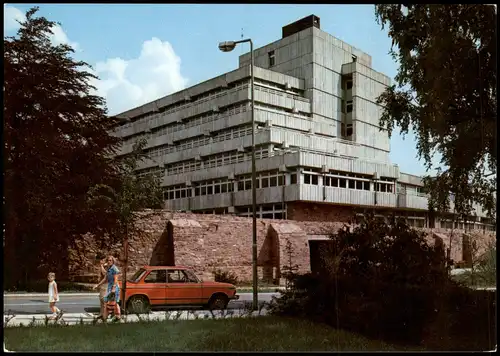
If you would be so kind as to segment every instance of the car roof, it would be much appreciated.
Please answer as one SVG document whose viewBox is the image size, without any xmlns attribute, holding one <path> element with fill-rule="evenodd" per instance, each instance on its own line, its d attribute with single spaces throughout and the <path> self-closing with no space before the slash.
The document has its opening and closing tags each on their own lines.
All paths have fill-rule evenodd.
<svg viewBox="0 0 500 356">
<path fill-rule="evenodd" d="M 182 266 L 151 266 L 148 265 L 141 267 L 147 270 L 158 269 L 175 269 L 184 270 L 191 269 L 190 267 Z"/>
</svg>

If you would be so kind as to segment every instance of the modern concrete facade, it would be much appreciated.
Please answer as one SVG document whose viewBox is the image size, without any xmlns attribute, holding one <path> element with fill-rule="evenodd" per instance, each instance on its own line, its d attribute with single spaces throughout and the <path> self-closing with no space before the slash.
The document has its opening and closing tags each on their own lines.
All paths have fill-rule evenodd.
<svg viewBox="0 0 500 356">
<path fill-rule="evenodd" d="M 125 121 L 112 132 L 125 140 L 118 155 L 129 154 L 136 139 L 143 137 L 148 139 L 146 150 L 150 158 L 140 164 L 138 174 L 154 173 L 161 176 L 166 208 L 173 210 L 249 216 L 251 211 L 251 129 L 256 131 L 257 171 L 257 201 L 259 218 L 289 218 L 290 207 L 297 202 L 337 206 L 355 206 L 362 210 L 371 209 L 394 211 L 406 216 L 418 227 L 445 227 L 448 223 L 445 218 L 434 220 L 427 217 L 427 198 L 422 191 L 423 184 L 419 177 L 402 173 L 389 159 L 390 143 L 388 133 L 379 127 L 380 109 L 375 100 L 391 82 L 387 76 L 373 69 L 371 56 L 319 29 L 319 18 L 312 16 L 284 28 L 284 38 L 255 50 L 255 115 L 256 127 L 252 128 L 250 112 L 250 53 L 240 56 L 238 69 L 118 115 Z M 484 228 L 485 214 L 478 206 L 475 217 L 470 218 L 469 228 Z"/>
</svg>

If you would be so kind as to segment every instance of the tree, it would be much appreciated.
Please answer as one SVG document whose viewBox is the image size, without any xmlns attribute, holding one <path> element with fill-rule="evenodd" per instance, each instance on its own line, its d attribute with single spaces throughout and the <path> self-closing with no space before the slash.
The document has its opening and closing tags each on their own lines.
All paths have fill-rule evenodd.
<svg viewBox="0 0 500 356">
<path fill-rule="evenodd" d="M 134 144 L 132 152 L 119 160 L 120 178 L 120 183 L 117 190 L 111 186 L 102 184 L 94 186 L 89 192 L 88 199 L 92 206 L 98 207 L 98 210 L 103 210 L 116 217 L 117 221 L 116 230 L 112 233 L 111 238 L 106 240 L 109 245 L 118 242 L 123 243 L 124 261 L 122 284 L 122 300 L 125 301 L 125 296 L 127 276 L 128 258 L 128 237 L 131 232 L 136 233 L 140 231 L 136 223 L 136 217 L 135 213 L 146 208 L 161 208 L 163 201 L 162 191 L 160 185 L 159 177 L 153 174 L 148 174 L 142 177 L 137 175 L 138 164 L 148 156 L 144 152 L 144 148 L 148 142 L 144 139 L 140 139 Z"/>
<path fill-rule="evenodd" d="M 404 135 L 413 127 L 417 136 L 418 157 L 423 158 L 428 171 L 432 166 L 431 160 L 435 151 L 442 155 L 441 163 L 446 169 L 438 168 L 436 177 L 425 177 L 424 182 L 430 193 L 429 205 L 438 212 L 449 212 L 450 192 L 454 197 L 454 210 L 462 216 L 470 215 L 473 202 L 481 204 L 491 217 L 495 216 L 497 141 L 496 133 L 497 113 L 496 93 L 497 79 L 497 22 L 496 7 L 491 5 L 471 4 L 434 5 L 424 4 L 377 4 L 375 8 L 376 18 L 383 28 L 388 26 L 392 44 L 390 53 L 400 64 L 395 80 L 397 84 L 389 87 L 377 100 L 384 107 L 380 125 L 391 133 L 396 125 Z"/>
<path fill-rule="evenodd" d="M 107 131 L 113 121 L 106 116 L 104 99 L 91 93 L 95 89 L 88 82 L 95 77 L 87 71 L 88 63 L 72 59 L 73 49 L 67 45 L 52 45 L 48 36 L 56 23 L 35 15 L 39 8 L 35 7 L 29 10 L 16 36 L 4 37 L 4 178 L 5 264 L 10 267 L 4 269 L 4 286 L 21 287 L 31 280 L 46 276 L 48 269 L 54 270 L 60 279 L 67 271 L 67 250 L 75 236 L 88 232 L 106 228 L 114 223 L 114 219 L 100 211 L 90 208 L 86 199 L 89 188 L 100 183 L 115 185 L 118 172 L 111 157 L 115 152 L 119 139 L 109 135 Z"/>
</svg>

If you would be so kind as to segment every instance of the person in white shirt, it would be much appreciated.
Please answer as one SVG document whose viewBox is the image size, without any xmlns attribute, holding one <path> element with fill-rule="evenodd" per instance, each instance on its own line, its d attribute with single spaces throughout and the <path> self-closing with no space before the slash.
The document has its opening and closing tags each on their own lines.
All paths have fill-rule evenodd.
<svg viewBox="0 0 500 356">
<path fill-rule="evenodd" d="M 61 313 L 60 309 L 57 308 L 56 303 L 57 302 L 59 302 L 59 296 L 57 286 L 57 284 L 55 280 L 55 273 L 51 272 L 48 275 L 49 284 L 48 287 L 49 303 L 49 307 L 53 314 L 52 315 L 50 319 L 54 319 L 58 316 L 57 315 Z"/>
</svg>

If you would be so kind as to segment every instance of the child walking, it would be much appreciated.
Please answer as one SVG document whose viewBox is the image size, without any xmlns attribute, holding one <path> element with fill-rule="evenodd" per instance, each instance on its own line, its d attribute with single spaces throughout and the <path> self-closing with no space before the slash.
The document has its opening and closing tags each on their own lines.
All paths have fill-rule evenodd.
<svg viewBox="0 0 500 356">
<path fill-rule="evenodd" d="M 50 309 L 53 313 L 50 319 L 54 319 L 62 312 L 56 306 L 56 302 L 59 302 L 59 297 L 58 293 L 57 284 L 55 280 L 55 273 L 51 272 L 48 274 L 49 286 L 48 284 L 49 305 Z"/>
</svg>

